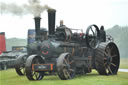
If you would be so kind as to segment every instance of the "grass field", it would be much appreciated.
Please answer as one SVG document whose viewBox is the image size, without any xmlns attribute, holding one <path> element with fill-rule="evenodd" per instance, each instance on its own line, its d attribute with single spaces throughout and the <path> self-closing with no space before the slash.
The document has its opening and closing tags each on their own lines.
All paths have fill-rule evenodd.
<svg viewBox="0 0 128 85">
<path fill-rule="evenodd" d="M 74 79 L 70 80 L 60 80 L 58 76 L 45 76 L 43 80 L 39 81 L 30 81 L 25 77 L 27 76 L 18 76 L 15 71 L 15 69 L 7 69 L 9 70 L 1 71 L 0 72 L 0 85 L 128 85 L 128 73 L 119 72 L 118 75 L 110 76 L 105 76 L 97 75 L 99 74 L 95 71 L 93 71 L 93 72 L 89 74 L 76 76 Z"/>
<path fill-rule="evenodd" d="M 15 69 L 7 69 L 9 70 L 0 71 L 0 85 L 128 85 L 128 71 L 127 73 L 125 72 L 118 72 L 118 75 L 110 76 L 102 76 L 98 74 L 94 69 L 93 72 L 89 74 L 76 76 L 74 79 L 70 80 L 60 80 L 58 76 L 45 76 L 43 80 L 39 81 L 30 81 L 25 77 L 27 76 L 18 76 L 15 71 Z M 128 69 L 128 59 L 121 59 L 120 66 L 120 68 Z"/>
</svg>

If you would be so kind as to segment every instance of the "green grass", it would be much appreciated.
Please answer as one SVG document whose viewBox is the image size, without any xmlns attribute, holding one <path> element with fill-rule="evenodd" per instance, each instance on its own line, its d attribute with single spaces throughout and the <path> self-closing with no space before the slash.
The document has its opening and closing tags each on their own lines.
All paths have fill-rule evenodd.
<svg viewBox="0 0 128 85">
<path fill-rule="evenodd" d="M 118 75 L 110 76 L 105 76 L 97 75 L 99 74 L 95 71 L 93 71 L 93 72 L 89 74 L 76 76 L 74 79 L 70 80 L 60 80 L 58 76 L 45 76 L 43 80 L 37 81 L 30 81 L 25 77 L 27 76 L 18 76 L 15 71 L 14 69 L 7 69 L 9 70 L 1 71 L 0 72 L 0 85 L 128 85 L 128 73 L 119 72 Z"/>
</svg>

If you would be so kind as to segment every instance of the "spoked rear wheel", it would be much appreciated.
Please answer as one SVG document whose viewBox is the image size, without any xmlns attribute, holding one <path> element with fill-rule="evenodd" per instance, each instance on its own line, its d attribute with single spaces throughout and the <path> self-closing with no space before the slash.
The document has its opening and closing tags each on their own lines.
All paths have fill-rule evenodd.
<svg viewBox="0 0 128 85">
<path fill-rule="evenodd" d="M 62 53 L 57 60 L 57 70 L 58 76 L 59 76 L 61 80 L 66 80 L 74 78 L 75 74 L 75 68 L 76 70 L 75 65 L 75 63 L 72 57 L 69 53 Z"/>
<path fill-rule="evenodd" d="M 23 76 L 25 75 L 25 64 L 27 57 L 27 55 L 22 55 L 18 57 L 16 61 L 15 69 L 18 75 Z"/>
<path fill-rule="evenodd" d="M 99 46 L 96 50 L 96 68 L 100 75 L 112 75 L 117 74 L 120 62 L 120 58 L 118 49 L 116 45 L 112 42 L 111 42 L 107 44 L 103 44 Z"/>
<path fill-rule="evenodd" d="M 32 70 L 32 65 L 35 64 L 40 64 L 44 61 L 43 60 L 40 56 L 32 55 L 27 59 L 25 66 L 25 69 L 26 75 L 29 80 L 41 80 L 44 76 L 44 72 L 40 71 L 40 72 Z"/>
</svg>

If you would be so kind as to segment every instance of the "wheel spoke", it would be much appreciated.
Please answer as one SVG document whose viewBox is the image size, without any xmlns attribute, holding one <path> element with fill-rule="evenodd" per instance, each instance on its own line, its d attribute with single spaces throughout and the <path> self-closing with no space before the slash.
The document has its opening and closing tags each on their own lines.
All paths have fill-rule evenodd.
<svg viewBox="0 0 128 85">
<path fill-rule="evenodd" d="M 22 72 L 23 70 L 23 73 L 25 69 L 23 68 L 25 67 L 20 67 L 20 71 Z"/>
<path fill-rule="evenodd" d="M 70 74 L 66 68 L 63 69 L 65 77 L 71 78 Z"/>
<path fill-rule="evenodd" d="M 64 59 L 66 65 L 68 65 L 68 63 L 66 59 Z"/>
<path fill-rule="evenodd" d="M 24 74 L 25 73 L 25 69 L 24 68 L 20 71 Z"/>
<path fill-rule="evenodd" d="M 24 69 L 24 73 L 22 74 L 26 75 L 25 68 Z"/>
<path fill-rule="evenodd" d="M 105 65 L 105 69 L 107 74 L 108 74 L 109 70 L 108 71 L 107 65 Z"/>
<path fill-rule="evenodd" d="M 73 59 L 71 62 L 68 63 L 71 64 L 75 61 Z"/>
<path fill-rule="evenodd" d="M 93 30 L 92 27 L 90 27 L 93 34 L 94 36 L 95 34 Z"/>
<path fill-rule="evenodd" d="M 112 57 L 116 57 L 118 55 L 112 55 L 114 56 L 110 56 Z"/>
<path fill-rule="evenodd" d="M 68 76 L 69 80 L 71 77 L 70 73 L 67 71 Z"/>
<path fill-rule="evenodd" d="M 76 70 L 70 69 L 69 70 L 70 72 L 74 72 Z"/>
<path fill-rule="evenodd" d="M 110 64 L 115 67 L 117 66 L 113 63 Z"/>
<path fill-rule="evenodd" d="M 109 46 L 107 46 L 107 51 L 106 49 L 108 56 L 111 56 L 111 51 Z"/>
<path fill-rule="evenodd" d="M 22 66 L 23 73 L 24 75 L 25 70 L 24 66 L 23 68 Z"/>
<path fill-rule="evenodd" d="M 36 80 L 38 77 L 38 72 L 36 72 L 35 74 Z"/>
<path fill-rule="evenodd" d="M 108 69 L 111 74 L 113 74 L 111 69 L 108 65 L 107 67 Z"/>
<path fill-rule="evenodd" d="M 35 72 L 32 72 L 32 76 L 36 75 L 35 74 Z"/>
<path fill-rule="evenodd" d="M 20 71 L 21 70 L 24 68 L 20 67 Z"/>
<path fill-rule="evenodd" d="M 110 56 L 105 52 L 107 51 L 104 52 L 105 56 Z"/>
<path fill-rule="evenodd" d="M 113 47 L 113 45 L 110 50 L 112 51 Z"/>
</svg>

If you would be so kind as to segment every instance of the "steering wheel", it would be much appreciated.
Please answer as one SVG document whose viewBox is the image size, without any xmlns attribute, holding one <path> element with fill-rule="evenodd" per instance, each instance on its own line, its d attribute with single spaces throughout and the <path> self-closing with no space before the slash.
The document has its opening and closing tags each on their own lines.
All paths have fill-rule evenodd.
<svg viewBox="0 0 128 85">
<path fill-rule="evenodd" d="M 100 40 L 100 32 L 98 26 L 94 24 L 93 24 L 89 26 L 88 27 L 86 31 L 86 41 L 87 47 L 92 48 L 94 49 L 98 47 Z"/>
</svg>

